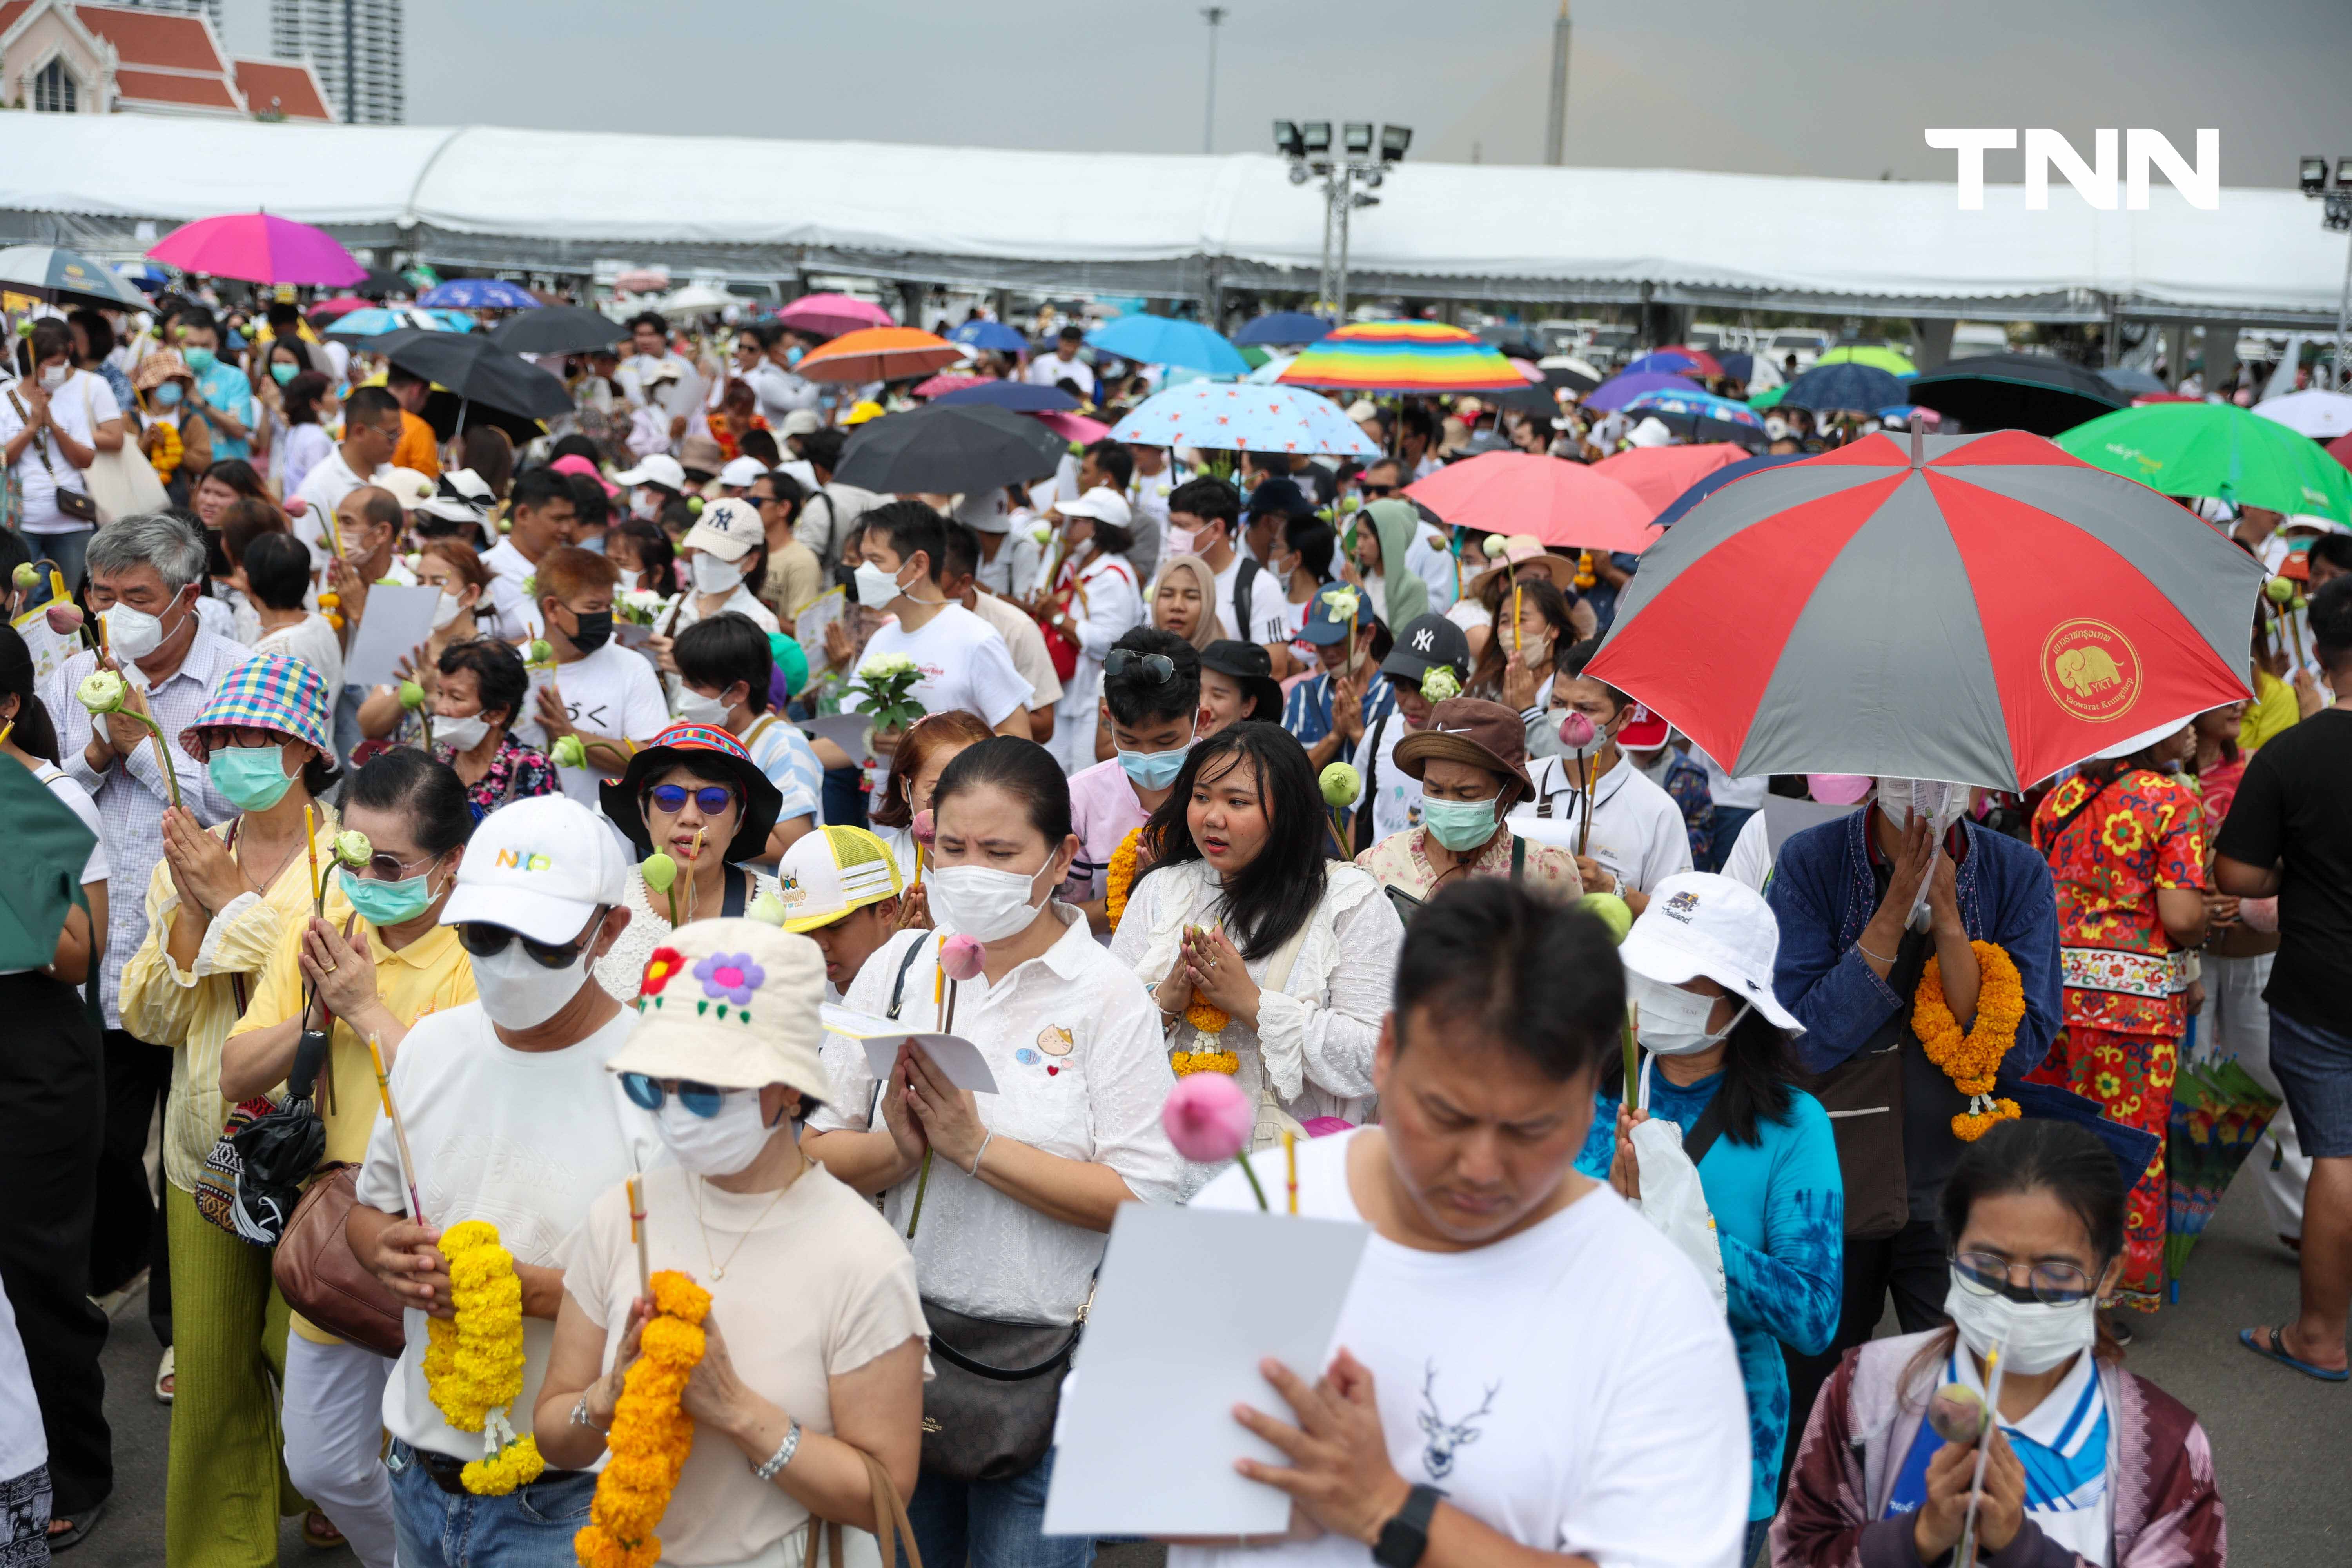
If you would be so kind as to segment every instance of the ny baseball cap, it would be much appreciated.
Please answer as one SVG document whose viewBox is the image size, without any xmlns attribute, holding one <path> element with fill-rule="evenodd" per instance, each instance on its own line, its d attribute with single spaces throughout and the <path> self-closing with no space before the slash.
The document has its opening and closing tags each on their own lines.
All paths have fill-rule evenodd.
<svg viewBox="0 0 2352 1568">
<path fill-rule="evenodd" d="M 1749 1004 L 1783 1032 L 1801 1034 L 1803 1026 L 1778 1001 L 1772 984 L 1780 933 L 1776 919 L 1762 896 L 1743 883 L 1725 876 L 1694 871 L 1673 874 L 1650 890 L 1648 903 L 1618 949 L 1626 969 L 1662 984 L 1677 985 L 1702 975 L 1718 984 L 1735 999 Z"/>
<path fill-rule="evenodd" d="M 1423 615 L 1408 622 L 1396 636 L 1392 648 L 1381 664 L 1381 673 L 1416 684 L 1432 669 L 1440 667 L 1451 668 L 1459 678 L 1467 680 L 1471 667 L 1466 635 L 1459 626 L 1441 615 Z"/>
<path fill-rule="evenodd" d="M 595 910 L 625 902 L 630 865 L 619 838 L 588 807 L 562 795 L 520 799 L 488 814 L 475 829 L 439 924 L 455 925 L 477 922 L 502 926 L 545 943 L 563 943 L 577 938 Z"/>
<path fill-rule="evenodd" d="M 785 931 L 802 933 L 826 927 L 857 910 L 900 894 L 903 880 L 887 844 L 868 830 L 841 826 L 830 826 L 803 836 L 788 849 L 778 867 L 781 897 L 786 910 Z"/>
<path fill-rule="evenodd" d="M 740 499 L 724 498 L 706 503 L 695 524 L 680 542 L 681 547 L 705 551 L 728 563 L 738 562 L 764 541 L 764 527 L 755 506 Z"/>
</svg>

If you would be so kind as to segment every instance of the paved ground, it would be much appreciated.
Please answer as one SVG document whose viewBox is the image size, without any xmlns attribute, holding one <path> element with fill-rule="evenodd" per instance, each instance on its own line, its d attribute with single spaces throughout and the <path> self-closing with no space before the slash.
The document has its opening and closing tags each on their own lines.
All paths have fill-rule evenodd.
<svg viewBox="0 0 2352 1568">
<path fill-rule="evenodd" d="M 2231 1559 L 2256 1568 L 2339 1568 L 2352 1561 L 2352 1385 L 2319 1384 L 2254 1358 L 2235 1343 L 2236 1330 L 2291 1313 L 2295 1297 L 2294 1260 L 2268 1233 L 2259 1194 L 2243 1183 L 2234 1185 L 2189 1266 L 2179 1305 L 2136 1323 L 2138 1337 L 2126 1363 L 2181 1399 L 2200 1415 L 2211 1439 L 2229 1517 Z M 65 1559 L 68 1568 L 148 1568 L 162 1562 L 163 1489 L 169 1413 L 149 1393 L 157 1352 L 136 1299 L 116 1317 L 107 1353 L 108 1408 L 114 1433 L 119 1487 L 108 1515 L 91 1538 Z M 301 1544 L 295 1521 L 285 1521 L 281 1556 L 289 1568 L 356 1568 L 349 1551 L 318 1553 Z M 1123 1547 L 1101 1552 L 1097 1568 L 1159 1568 L 1163 1553 L 1155 1547 Z"/>
</svg>

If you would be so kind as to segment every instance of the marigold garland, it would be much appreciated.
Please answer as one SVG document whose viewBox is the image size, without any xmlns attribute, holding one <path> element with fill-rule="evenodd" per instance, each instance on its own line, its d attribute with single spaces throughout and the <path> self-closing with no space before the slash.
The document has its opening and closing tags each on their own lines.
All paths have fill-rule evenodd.
<svg viewBox="0 0 2352 1568">
<path fill-rule="evenodd" d="M 437 1245 L 448 1264 L 455 1313 L 452 1319 L 428 1318 L 428 1344 L 423 1365 L 431 1399 L 453 1428 L 484 1434 L 484 1457 L 463 1467 L 461 1483 L 475 1495 L 505 1495 L 538 1478 L 545 1467 L 532 1437 L 515 1434 L 506 1413 L 522 1393 L 524 1364 L 520 1284 L 509 1252 L 500 1244 L 495 1225 L 467 1220 L 445 1230 Z"/>
<path fill-rule="evenodd" d="M 582 1568 L 652 1568 L 661 1557 L 661 1542 L 654 1531 L 665 1512 L 694 1440 L 695 1421 L 680 1410 L 680 1394 L 705 1352 L 708 1340 L 701 1325 L 710 1305 L 710 1294 L 683 1273 L 666 1269 L 653 1274 L 649 1281 L 657 1315 L 645 1325 L 640 1356 L 625 1374 L 608 1440 L 610 1460 L 599 1477 L 590 1511 L 591 1522 L 574 1536 L 575 1555 Z"/>
<path fill-rule="evenodd" d="M 1132 887 L 1139 871 L 1140 839 L 1143 828 L 1139 826 L 1125 836 L 1112 853 L 1106 873 L 1106 919 L 1115 931 L 1125 910 Z"/>
<path fill-rule="evenodd" d="M 1202 1071 L 1215 1071 L 1232 1075 L 1238 1072 L 1238 1054 L 1223 1049 L 1219 1037 L 1230 1022 L 1229 1014 L 1196 995 L 1182 1016 L 1196 1031 L 1192 1051 L 1179 1050 L 1171 1053 L 1171 1065 L 1178 1078 Z"/>
<path fill-rule="evenodd" d="M 1970 1096 L 1969 1110 L 1951 1118 L 1952 1131 L 1961 1141 L 1973 1142 L 1999 1121 L 2022 1116 L 2015 1100 L 1991 1098 L 2000 1064 L 2012 1045 L 2026 1012 L 2021 982 L 2016 964 L 2000 945 L 1977 940 L 1970 944 L 1979 965 L 1979 987 L 1975 1026 L 1963 1035 L 1941 989 L 1939 961 L 1928 959 L 1914 998 L 1913 1028 L 1931 1062 L 1946 1073 L 1960 1091 Z"/>
</svg>

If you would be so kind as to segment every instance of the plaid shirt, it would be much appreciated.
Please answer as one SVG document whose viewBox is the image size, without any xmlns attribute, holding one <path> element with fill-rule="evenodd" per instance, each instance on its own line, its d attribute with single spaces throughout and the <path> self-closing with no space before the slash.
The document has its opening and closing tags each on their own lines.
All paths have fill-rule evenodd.
<svg viewBox="0 0 2352 1568">
<path fill-rule="evenodd" d="M 151 741 L 145 737 L 127 758 L 119 757 L 102 774 L 89 770 L 84 754 L 94 729 L 92 718 L 75 695 L 79 683 L 96 668 L 96 652 L 84 649 L 58 667 L 42 696 L 58 733 L 64 773 L 89 792 L 99 808 L 110 865 L 110 920 L 101 996 L 108 1027 L 121 1027 L 119 996 L 122 967 L 146 936 L 146 912 L 142 894 L 163 856 L 162 816 L 171 798 Z M 201 823 L 210 826 L 237 815 L 236 809 L 214 788 L 207 772 L 180 747 L 181 732 L 197 719 L 223 678 L 250 657 L 250 649 L 199 628 L 177 671 L 144 693 L 148 709 L 161 727 L 184 803 Z"/>
</svg>

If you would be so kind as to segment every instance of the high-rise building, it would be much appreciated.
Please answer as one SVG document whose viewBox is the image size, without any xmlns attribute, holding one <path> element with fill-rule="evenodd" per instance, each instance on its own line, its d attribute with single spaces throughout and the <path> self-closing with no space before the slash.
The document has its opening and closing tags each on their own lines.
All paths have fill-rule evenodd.
<svg viewBox="0 0 2352 1568">
<path fill-rule="evenodd" d="M 310 59 L 338 114 L 348 123 L 399 123 L 404 120 L 403 0 L 271 0 L 272 52 L 279 57 Z"/>
</svg>

